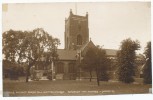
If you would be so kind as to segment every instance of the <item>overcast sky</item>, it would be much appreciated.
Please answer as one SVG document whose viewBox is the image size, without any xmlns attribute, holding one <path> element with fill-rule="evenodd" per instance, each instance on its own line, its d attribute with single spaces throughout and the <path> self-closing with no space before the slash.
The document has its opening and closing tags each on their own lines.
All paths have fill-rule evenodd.
<svg viewBox="0 0 153 100">
<path fill-rule="evenodd" d="M 23 4 L 13 4 L 3 5 L 2 22 L 2 28 L 3 32 L 9 30 L 9 29 L 18 30 L 32 30 L 36 28 L 42 28 L 54 37 L 60 38 L 61 44 L 58 48 L 64 48 L 64 36 L 65 20 L 69 15 L 70 9 L 72 9 L 73 13 L 79 15 L 85 16 L 87 11 L 89 15 L 89 33 L 92 40 L 95 45 L 100 45 L 104 47 L 102 48 L 113 49 L 119 49 L 120 43 L 123 40 L 130 37 L 134 40 L 139 40 L 141 45 L 141 49 L 138 53 L 142 53 L 147 42 L 151 40 L 151 4 L 146 2 L 117 2 L 113 3 L 109 2 L 110 3 L 51 3 Z"/>
</svg>

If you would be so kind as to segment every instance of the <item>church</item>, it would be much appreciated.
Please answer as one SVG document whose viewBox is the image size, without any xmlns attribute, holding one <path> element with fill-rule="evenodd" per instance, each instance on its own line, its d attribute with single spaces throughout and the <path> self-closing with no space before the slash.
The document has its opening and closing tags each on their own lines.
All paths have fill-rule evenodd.
<svg viewBox="0 0 153 100">
<path fill-rule="evenodd" d="M 82 62 L 81 61 L 89 48 L 94 48 L 95 46 L 95 45 L 89 37 L 88 17 L 88 13 L 87 12 L 85 16 L 81 16 L 73 14 L 72 10 L 70 10 L 69 17 L 65 19 L 65 30 L 64 34 L 65 44 L 65 48 L 63 49 L 57 49 L 58 59 L 58 61 L 56 61 L 50 65 L 48 66 L 52 66 L 46 69 L 45 65 L 43 68 L 40 64 L 41 70 L 40 68 L 36 69 L 37 71 L 38 76 L 42 77 L 46 75 L 42 75 L 45 73 L 50 69 L 52 73 L 52 79 L 55 80 L 73 80 L 82 79 L 86 79 L 89 77 L 89 73 L 85 71 L 78 67 L 78 64 Z M 116 59 L 116 56 L 117 50 L 109 49 L 105 49 L 106 51 L 106 55 L 111 59 Z M 93 74 L 93 77 L 96 77 L 96 74 Z"/>
<path fill-rule="evenodd" d="M 73 80 L 80 78 L 84 78 L 89 76 L 88 73 L 85 72 L 81 69 L 77 67 L 77 63 L 81 62 L 81 59 L 83 59 L 83 57 L 88 49 L 88 48 L 95 47 L 95 46 L 91 39 L 89 39 L 89 35 L 88 18 L 88 14 L 87 12 L 85 16 L 81 16 L 73 14 L 72 10 L 70 10 L 70 12 L 69 17 L 65 19 L 65 30 L 64 34 L 65 42 L 65 48 L 63 49 L 58 49 L 57 52 L 59 59 L 59 61 L 55 64 L 54 69 L 55 73 L 55 77 L 56 79 Z M 112 60 L 115 56 L 116 57 L 117 50 L 107 49 L 106 48 L 106 52 L 107 56 L 111 58 Z"/>
</svg>

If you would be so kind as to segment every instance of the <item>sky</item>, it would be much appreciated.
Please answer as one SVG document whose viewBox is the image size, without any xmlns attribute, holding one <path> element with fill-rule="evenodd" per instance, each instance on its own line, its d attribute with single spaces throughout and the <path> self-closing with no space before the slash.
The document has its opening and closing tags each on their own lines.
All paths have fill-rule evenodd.
<svg viewBox="0 0 153 100">
<path fill-rule="evenodd" d="M 62 44 L 58 47 L 60 48 L 64 48 L 64 40 L 65 18 L 68 18 L 70 11 L 71 8 L 73 12 L 73 13 L 78 15 L 85 16 L 87 11 L 88 13 L 89 17 L 89 36 L 95 45 L 99 45 L 106 49 L 119 49 L 122 40 L 129 38 L 133 40 L 138 40 L 140 43 L 141 47 L 138 53 L 142 53 L 144 52 L 144 48 L 149 40 L 150 42 L 151 40 L 151 3 L 149 2 L 103 2 L 99 3 L 93 2 L 91 3 L 35 3 L 23 4 L 25 3 L 17 4 L 3 4 L 2 21 L 2 30 L 3 32 L 7 31 L 11 29 L 16 30 L 20 30 L 24 31 L 26 30 L 30 31 L 35 29 L 36 28 L 42 28 L 54 37 L 59 38 Z"/>
</svg>

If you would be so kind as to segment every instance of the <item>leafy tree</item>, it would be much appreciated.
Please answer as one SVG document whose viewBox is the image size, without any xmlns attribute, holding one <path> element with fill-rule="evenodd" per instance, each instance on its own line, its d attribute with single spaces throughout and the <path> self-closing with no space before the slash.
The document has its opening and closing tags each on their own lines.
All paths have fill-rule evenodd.
<svg viewBox="0 0 153 100">
<path fill-rule="evenodd" d="M 19 64 L 17 64 L 16 59 L 20 50 L 19 45 L 21 45 L 22 40 L 25 38 L 23 32 L 21 31 L 16 31 L 10 30 L 8 31 L 3 33 L 3 53 L 5 56 L 5 62 L 7 63 L 3 63 L 3 68 L 5 68 L 7 64 L 8 67 L 7 67 L 9 71 L 9 74 L 11 75 L 9 75 L 11 79 L 17 79 L 18 77 L 18 75 L 16 71 L 18 70 L 16 69 L 20 67 L 18 66 Z M 19 59 L 18 58 L 18 63 L 19 63 Z"/>
<path fill-rule="evenodd" d="M 35 65 L 35 63 L 43 60 L 47 62 L 50 62 L 54 60 L 57 56 L 56 51 L 57 51 L 57 47 L 60 43 L 58 39 L 51 36 L 41 28 L 38 28 L 32 31 L 23 31 L 25 32 L 19 31 L 15 31 L 11 30 L 3 33 L 3 54 L 5 55 L 5 59 L 6 59 L 12 62 L 15 62 L 16 59 L 18 63 L 22 62 L 26 60 L 26 61 L 28 64 L 28 66 L 26 70 L 26 82 L 28 82 L 28 79 L 30 74 L 30 70 L 31 66 Z M 48 53 L 47 58 L 45 54 L 45 53 L 47 52 Z"/>
<path fill-rule="evenodd" d="M 134 41 L 129 38 L 124 40 L 121 42 L 121 45 L 120 50 L 117 55 L 118 59 L 117 58 L 118 62 L 118 67 L 119 65 L 118 72 L 119 80 L 126 83 L 130 83 L 134 81 L 133 77 L 134 73 L 135 63 L 136 53 L 134 52 L 140 48 L 140 46 L 138 41 Z"/>
<path fill-rule="evenodd" d="M 97 75 L 100 81 L 108 81 L 109 79 L 108 70 L 111 64 L 111 63 L 110 59 L 107 58 L 106 51 L 99 47 L 97 47 L 96 58 L 96 66 L 98 75 Z"/>
<path fill-rule="evenodd" d="M 9 30 L 9 31 L 3 33 L 3 54 L 5 55 L 5 59 L 11 62 L 11 63 L 15 63 L 15 59 L 18 54 L 19 56 L 19 52 L 22 50 L 20 50 L 20 46 L 24 39 L 25 39 L 25 35 L 24 32 L 20 31 Z M 19 58 L 18 61 L 19 63 Z"/>
<path fill-rule="evenodd" d="M 146 61 L 145 65 L 143 69 L 143 73 L 144 83 L 147 84 L 152 84 L 152 71 L 151 67 L 152 69 L 151 60 L 151 42 L 148 42 L 146 48 L 145 52 L 144 53 L 146 57 Z"/>
<path fill-rule="evenodd" d="M 87 70 L 90 74 L 90 81 L 91 83 L 92 75 L 92 71 L 95 70 L 95 66 L 96 60 L 95 62 L 96 58 L 96 54 L 94 48 L 89 48 L 87 51 L 81 64 L 85 70 Z"/>
<path fill-rule="evenodd" d="M 105 50 L 101 49 L 103 48 L 97 47 L 95 48 L 90 48 L 88 49 L 82 62 L 82 67 L 84 64 L 84 69 L 88 70 L 90 74 L 90 81 L 91 83 L 92 75 L 92 71 L 95 71 L 97 76 L 97 83 L 99 87 L 99 84 L 100 86 L 99 81 L 108 81 L 109 78 L 107 72 L 108 68 L 110 64 L 110 60 L 107 58 Z"/>
</svg>

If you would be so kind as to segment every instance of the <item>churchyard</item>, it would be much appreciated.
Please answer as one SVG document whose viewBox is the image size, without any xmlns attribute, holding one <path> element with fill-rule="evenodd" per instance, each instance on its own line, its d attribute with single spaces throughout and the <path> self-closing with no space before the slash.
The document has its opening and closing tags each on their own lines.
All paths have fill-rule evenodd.
<svg viewBox="0 0 153 100">
<path fill-rule="evenodd" d="M 82 81 L 76 80 L 59 80 L 53 81 L 49 80 L 31 81 L 27 83 L 26 83 L 24 78 L 19 78 L 19 80 L 13 81 L 8 79 L 4 79 L 3 83 L 3 91 L 4 91 L 3 95 L 6 96 L 83 96 L 102 95 L 112 95 L 131 94 L 147 94 L 151 93 L 151 84 L 144 84 L 140 82 L 136 82 L 129 84 L 122 83 L 117 81 L 107 81 L 109 82 L 100 81 L 100 86 L 98 86 L 96 80 L 92 80 L 92 82 L 89 82 L 89 80 L 80 80 Z"/>
</svg>

